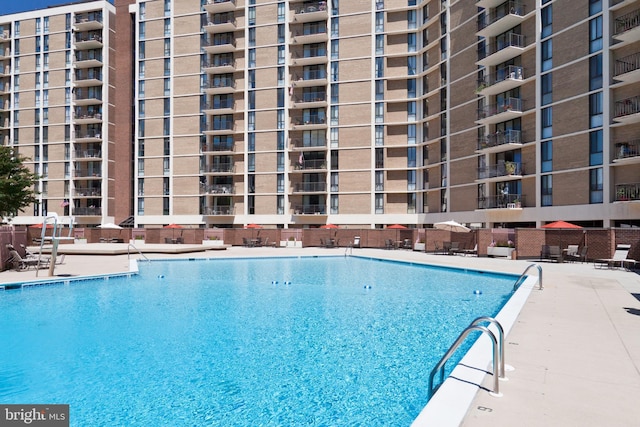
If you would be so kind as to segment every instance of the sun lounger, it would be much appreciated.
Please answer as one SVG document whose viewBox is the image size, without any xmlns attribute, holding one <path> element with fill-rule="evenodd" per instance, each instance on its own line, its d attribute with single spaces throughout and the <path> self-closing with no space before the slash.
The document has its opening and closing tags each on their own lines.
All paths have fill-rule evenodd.
<svg viewBox="0 0 640 427">
<path fill-rule="evenodd" d="M 594 267 L 597 268 L 627 268 L 636 268 L 637 261 L 632 259 L 628 259 L 628 254 L 632 245 L 626 244 L 618 244 L 612 258 L 606 259 L 598 259 L 594 260 Z"/>
<path fill-rule="evenodd" d="M 18 271 L 25 270 L 29 269 L 30 267 L 39 268 L 48 268 L 50 260 L 48 259 L 27 258 L 23 258 L 15 249 L 9 251 L 10 256 L 7 262 L 12 265 L 13 269 Z"/>
</svg>

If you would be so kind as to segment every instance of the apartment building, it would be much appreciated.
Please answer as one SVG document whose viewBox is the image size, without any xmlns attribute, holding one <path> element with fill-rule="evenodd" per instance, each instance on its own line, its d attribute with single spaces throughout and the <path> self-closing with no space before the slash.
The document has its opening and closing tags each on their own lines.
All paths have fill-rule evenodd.
<svg viewBox="0 0 640 427">
<path fill-rule="evenodd" d="M 40 175 L 40 202 L 13 222 L 32 224 L 51 211 L 80 226 L 127 220 L 138 227 L 177 223 L 198 227 L 230 227 L 253 223 L 282 227 L 304 227 L 332 223 L 367 228 L 396 223 L 419 227 L 450 219 L 479 226 L 534 226 L 560 218 L 591 226 L 640 225 L 640 149 L 636 135 L 640 125 L 639 82 L 640 2 L 627 0 L 420 1 L 416 0 L 289 1 L 261 0 L 118 0 L 86 2 L 0 17 L 2 104 L 0 130 L 3 143 L 19 148 Z"/>
</svg>

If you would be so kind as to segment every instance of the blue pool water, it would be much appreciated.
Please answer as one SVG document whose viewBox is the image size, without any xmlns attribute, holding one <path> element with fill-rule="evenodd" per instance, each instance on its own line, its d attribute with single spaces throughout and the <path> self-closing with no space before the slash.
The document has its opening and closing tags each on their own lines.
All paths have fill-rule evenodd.
<svg viewBox="0 0 640 427">
<path fill-rule="evenodd" d="M 0 292 L 3 331 L 0 337 L 0 403 L 69 403 L 73 426 L 368 426 L 409 425 L 427 402 L 428 374 L 458 335 L 476 316 L 495 315 L 510 297 L 515 276 L 463 271 L 352 257 L 323 257 L 151 262 L 141 264 L 139 276 L 69 282 L 63 285 Z M 446 366 L 451 370 L 471 342 Z"/>
</svg>

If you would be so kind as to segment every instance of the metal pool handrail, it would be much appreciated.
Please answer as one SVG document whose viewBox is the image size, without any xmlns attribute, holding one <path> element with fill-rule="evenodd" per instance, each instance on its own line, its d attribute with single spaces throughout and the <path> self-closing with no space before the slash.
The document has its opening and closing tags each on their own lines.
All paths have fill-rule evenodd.
<svg viewBox="0 0 640 427">
<path fill-rule="evenodd" d="M 130 259 L 130 253 L 129 248 L 132 248 L 137 252 L 148 262 L 150 262 L 150 260 L 134 245 L 130 243 L 129 243 L 127 248 L 128 254 L 128 259 Z"/>
<path fill-rule="evenodd" d="M 520 281 L 526 274 L 530 268 L 535 267 L 539 270 L 538 271 L 539 290 L 543 290 L 543 276 L 542 267 L 538 264 L 534 263 L 529 265 L 519 277 L 514 284 L 513 291 L 514 292 L 517 290 L 520 285 Z"/>
<path fill-rule="evenodd" d="M 493 350 L 492 355 L 493 388 L 492 395 L 498 397 L 502 396 L 499 391 L 499 378 L 498 365 L 501 363 L 500 358 L 500 354 L 498 350 L 498 341 L 493 333 L 487 327 L 474 324 L 477 321 L 484 318 L 478 318 L 471 323 L 459 336 L 454 343 L 431 372 L 429 378 L 429 384 L 428 389 L 429 397 L 432 397 L 436 390 L 441 386 L 444 381 L 444 366 L 448 360 L 454 353 L 460 345 L 466 338 L 471 331 L 479 331 L 488 335 L 492 342 L 492 346 Z M 435 375 L 440 370 L 440 383 L 434 390 L 433 382 Z"/>
</svg>

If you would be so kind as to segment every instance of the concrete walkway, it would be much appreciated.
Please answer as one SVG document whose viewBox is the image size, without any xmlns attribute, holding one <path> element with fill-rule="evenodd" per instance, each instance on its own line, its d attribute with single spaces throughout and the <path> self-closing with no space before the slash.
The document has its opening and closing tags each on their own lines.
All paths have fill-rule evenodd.
<svg viewBox="0 0 640 427">
<path fill-rule="evenodd" d="M 591 264 L 560 264 L 542 263 L 544 290 L 533 290 L 518 319 L 506 339 L 505 360 L 516 369 L 507 373 L 509 381 L 501 383 L 502 398 L 491 397 L 486 391 L 479 391 L 463 422 L 463 427 L 504 426 L 637 426 L 640 419 L 640 275 L 622 270 L 598 270 Z M 520 274 L 532 262 L 457 256 L 441 256 L 401 250 L 354 249 L 354 255 L 399 259 L 451 266 L 515 273 Z M 233 247 L 226 250 L 175 254 L 150 253 L 145 255 L 152 259 L 245 257 L 319 255 L 345 255 L 345 249 L 304 248 L 249 248 Z M 68 254 L 63 265 L 56 266 L 55 274 L 65 276 L 103 274 L 129 271 L 128 255 L 84 255 Z M 39 279 L 50 280 L 47 270 L 40 270 L 38 278 L 34 270 L 20 272 L 8 271 L 0 272 L 0 284 Z M 485 386 L 491 383 L 487 377 Z"/>
</svg>

